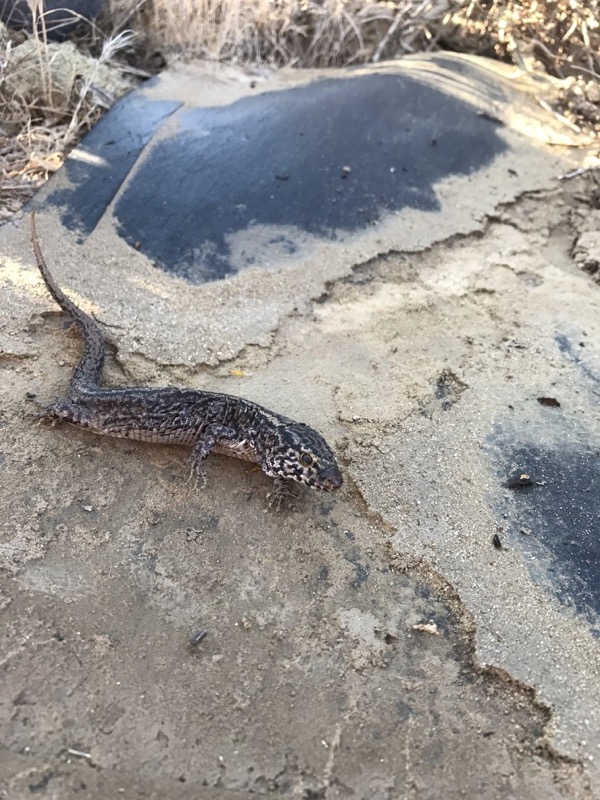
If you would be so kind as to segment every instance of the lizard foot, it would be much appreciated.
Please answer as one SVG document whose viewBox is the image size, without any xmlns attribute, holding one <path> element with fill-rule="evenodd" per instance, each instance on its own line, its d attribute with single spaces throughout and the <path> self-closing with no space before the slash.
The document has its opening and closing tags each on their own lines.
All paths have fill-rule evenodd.
<svg viewBox="0 0 600 800">
<path fill-rule="evenodd" d="M 48 411 L 48 406 L 33 398 L 28 398 L 32 405 L 28 410 L 27 414 L 27 418 L 37 421 L 39 425 L 48 424 L 52 426 L 52 427 L 60 420 Z"/>
<path fill-rule="evenodd" d="M 195 491 L 203 489 L 207 482 L 207 475 L 202 465 L 192 458 L 190 462 L 191 469 L 190 470 L 189 482 L 193 483 L 193 487 Z"/>
<path fill-rule="evenodd" d="M 31 402 L 34 409 L 33 414 L 40 423 L 45 422 L 53 426 L 62 420 L 75 423 L 87 427 L 91 427 L 93 422 L 90 411 L 83 405 L 71 401 L 67 399 L 59 399 L 50 404 L 45 403 L 37 399 L 36 395 L 28 395 L 27 399 Z"/>
<path fill-rule="evenodd" d="M 284 508 L 292 509 L 295 495 L 290 485 L 291 481 L 275 478 L 273 490 L 267 496 L 269 508 L 275 511 L 280 511 Z"/>
</svg>

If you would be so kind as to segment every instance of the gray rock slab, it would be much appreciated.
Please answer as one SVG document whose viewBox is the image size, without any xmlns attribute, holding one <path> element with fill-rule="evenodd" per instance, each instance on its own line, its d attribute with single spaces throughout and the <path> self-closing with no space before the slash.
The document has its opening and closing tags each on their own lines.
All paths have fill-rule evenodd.
<svg viewBox="0 0 600 800">
<path fill-rule="evenodd" d="M 244 71 L 222 66 L 180 67 L 129 100 L 153 111 L 131 153 L 115 160 L 116 186 L 76 217 L 88 173 L 72 165 L 38 197 L 40 237 L 48 262 L 66 291 L 100 320 L 111 346 L 106 383 L 182 384 L 243 395 L 319 428 L 339 452 L 347 482 L 339 496 L 302 493 L 292 513 L 265 514 L 266 479 L 241 463 L 211 458 L 207 490 L 193 494 L 180 450 L 102 439 L 73 428 L 37 426 L 27 391 L 44 400 L 63 394 L 80 349 L 33 270 L 26 218 L 1 230 L 0 387 L 3 528 L 0 535 L 2 651 L 0 789 L 10 797 L 69 797 L 87 780 L 92 798 L 124 783 L 134 797 L 152 797 L 157 785 L 182 799 L 206 785 L 216 797 L 270 792 L 301 798 L 596 797 L 600 794 L 600 717 L 597 566 L 598 390 L 600 355 L 598 284 L 573 261 L 573 239 L 593 223 L 589 206 L 558 178 L 583 158 L 534 99 L 541 88 L 481 60 L 436 56 L 365 71 L 326 73 L 334 83 L 383 77 L 386 89 L 421 82 L 470 107 L 475 130 L 492 141 L 476 167 L 424 173 L 417 193 L 432 200 L 424 209 L 406 201 L 378 206 L 370 225 L 339 227 L 334 238 L 313 226 L 264 220 L 223 234 L 228 273 L 215 281 L 156 266 L 124 229 L 122 200 L 165 141 L 172 146 L 180 122 L 197 108 L 223 109 L 227 120 L 285 92 L 324 101 L 318 75 Z M 272 251 L 272 236 L 285 230 L 297 249 Z M 124 141 L 128 142 L 127 116 L 116 110 Z M 73 162 L 95 161 L 83 145 Z M 188 641 L 199 628 L 209 633 L 194 647 Z M 258 256 L 252 264 L 241 257 L 251 245 Z M 213 112 L 206 123 L 210 138 L 216 138 Z M 190 263 L 207 265 L 202 248 Z"/>
<path fill-rule="evenodd" d="M 37 205 L 52 211 L 73 234 L 71 241 L 87 244 L 76 252 L 92 256 L 108 302 L 115 270 L 135 296 L 139 325 L 132 331 L 129 313 L 119 314 L 120 346 L 124 359 L 140 349 L 158 363 L 195 366 L 230 359 L 248 345 L 267 346 L 280 320 L 324 292 L 328 282 L 349 274 L 354 266 L 391 250 L 414 251 L 453 235 L 479 229 L 486 215 L 524 191 L 538 190 L 556 175 L 563 162 L 539 147 L 539 136 L 556 144 L 571 141 L 500 66 L 472 59 L 438 55 L 350 71 L 253 73 L 211 65 L 179 68 L 119 102 L 84 141 L 61 171 L 38 196 Z M 153 329 L 157 313 L 168 328 L 167 336 L 155 336 Z M 158 269 L 150 292 L 146 280 L 149 259 Z M 194 283 L 232 275 L 208 288 Z M 177 296 L 177 320 L 168 314 Z"/>
</svg>

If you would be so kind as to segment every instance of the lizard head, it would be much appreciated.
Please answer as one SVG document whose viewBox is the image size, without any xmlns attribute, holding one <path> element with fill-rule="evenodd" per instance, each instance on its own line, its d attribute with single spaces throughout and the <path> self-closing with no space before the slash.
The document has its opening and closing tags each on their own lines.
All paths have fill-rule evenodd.
<svg viewBox="0 0 600 800">
<path fill-rule="evenodd" d="M 342 477 L 334 454 L 321 435 L 306 424 L 291 422 L 277 426 L 266 449 L 262 466 L 264 472 L 271 477 L 295 480 L 312 488 L 324 491 L 334 491 L 342 485 Z"/>
</svg>

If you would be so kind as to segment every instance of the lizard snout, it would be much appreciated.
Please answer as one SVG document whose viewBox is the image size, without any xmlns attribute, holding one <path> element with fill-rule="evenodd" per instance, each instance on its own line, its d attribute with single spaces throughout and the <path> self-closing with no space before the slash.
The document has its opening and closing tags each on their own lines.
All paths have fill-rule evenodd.
<svg viewBox="0 0 600 800">
<path fill-rule="evenodd" d="M 326 491 L 332 491 L 340 488 L 343 482 L 342 476 L 337 466 L 331 465 L 322 471 L 319 475 L 319 480 L 320 488 Z"/>
</svg>

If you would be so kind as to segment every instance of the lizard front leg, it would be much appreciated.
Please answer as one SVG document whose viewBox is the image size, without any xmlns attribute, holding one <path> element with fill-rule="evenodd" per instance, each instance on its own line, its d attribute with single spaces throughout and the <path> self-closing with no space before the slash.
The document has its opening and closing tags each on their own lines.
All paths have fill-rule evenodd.
<svg viewBox="0 0 600 800">
<path fill-rule="evenodd" d="M 292 501 L 295 496 L 291 486 L 292 481 L 277 476 L 274 480 L 273 489 L 267 496 L 269 507 L 279 511 L 281 510 L 282 506 L 292 506 Z"/>
<path fill-rule="evenodd" d="M 194 488 L 204 488 L 207 478 L 203 463 L 219 441 L 223 439 L 233 438 L 236 432 L 231 428 L 215 423 L 207 426 L 202 432 L 193 447 L 190 459 L 191 468 L 190 479 L 194 479 Z"/>
</svg>

